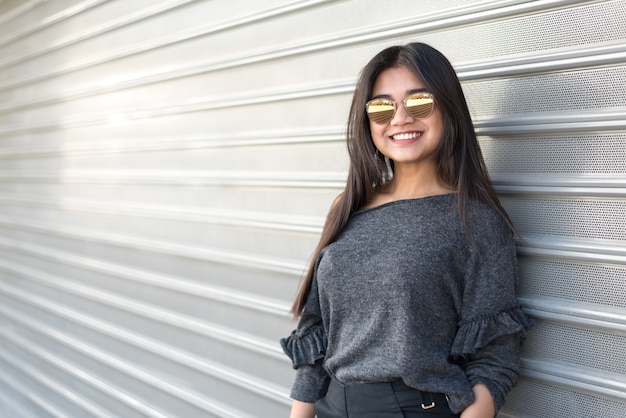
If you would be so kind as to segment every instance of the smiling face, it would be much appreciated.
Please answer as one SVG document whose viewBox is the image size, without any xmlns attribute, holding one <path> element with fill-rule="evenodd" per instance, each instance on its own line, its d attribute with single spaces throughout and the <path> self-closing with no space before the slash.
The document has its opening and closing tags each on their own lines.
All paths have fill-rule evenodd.
<svg viewBox="0 0 626 418">
<path fill-rule="evenodd" d="M 388 123 L 380 124 L 370 120 L 370 130 L 374 144 L 381 153 L 393 161 L 396 170 L 404 166 L 436 171 L 436 154 L 443 132 L 443 118 L 437 107 L 435 98 L 435 107 L 432 113 L 426 118 L 418 119 L 408 114 L 403 104 L 404 98 L 413 93 L 427 91 L 423 82 L 414 75 L 408 68 L 403 66 L 395 68 L 390 68 L 384 71 L 377 77 L 373 86 L 371 99 L 378 98 L 387 98 L 396 102 L 396 113 Z"/>
</svg>

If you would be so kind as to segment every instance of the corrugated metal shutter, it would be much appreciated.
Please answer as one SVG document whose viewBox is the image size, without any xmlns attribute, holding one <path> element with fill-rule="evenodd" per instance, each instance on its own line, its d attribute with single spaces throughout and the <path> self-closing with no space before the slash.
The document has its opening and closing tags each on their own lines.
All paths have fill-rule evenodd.
<svg viewBox="0 0 626 418">
<path fill-rule="evenodd" d="M 189 0 L 1 0 L 0 13 L 0 417 L 160 416 L 287 417 L 292 372 L 276 341 L 292 329 L 287 310 L 330 203 L 340 190 L 347 165 L 342 136 L 355 74 L 374 53 L 388 45 L 419 39 L 441 49 L 453 62 L 463 82 L 493 179 L 524 240 L 519 247 L 523 304 L 538 323 L 525 344 L 523 377 L 500 417 L 624 417 L 626 399 L 626 1 L 475 1 Z"/>
</svg>

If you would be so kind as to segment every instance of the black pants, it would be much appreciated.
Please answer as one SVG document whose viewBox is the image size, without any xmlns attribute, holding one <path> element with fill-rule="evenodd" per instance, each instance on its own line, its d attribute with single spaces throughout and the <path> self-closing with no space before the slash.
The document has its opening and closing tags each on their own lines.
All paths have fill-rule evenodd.
<svg viewBox="0 0 626 418">
<path fill-rule="evenodd" d="M 384 383 L 344 384 L 332 377 L 326 396 L 315 403 L 315 411 L 318 418 L 456 418 L 460 416 L 451 412 L 444 394 L 422 392 L 408 386 L 401 381 Z"/>
</svg>

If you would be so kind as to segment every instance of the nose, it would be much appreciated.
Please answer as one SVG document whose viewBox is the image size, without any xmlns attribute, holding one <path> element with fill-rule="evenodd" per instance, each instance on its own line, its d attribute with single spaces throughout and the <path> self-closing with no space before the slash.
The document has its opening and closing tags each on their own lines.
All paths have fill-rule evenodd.
<svg viewBox="0 0 626 418">
<path fill-rule="evenodd" d="M 396 102 L 396 110 L 390 123 L 392 125 L 401 125 L 413 122 L 414 118 L 408 113 L 403 103 L 401 101 L 400 103 Z"/>
</svg>

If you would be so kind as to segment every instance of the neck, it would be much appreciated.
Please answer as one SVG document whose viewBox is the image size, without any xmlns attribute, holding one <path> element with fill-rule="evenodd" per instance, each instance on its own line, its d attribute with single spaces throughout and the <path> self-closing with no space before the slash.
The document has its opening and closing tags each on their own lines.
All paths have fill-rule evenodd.
<svg viewBox="0 0 626 418">
<path fill-rule="evenodd" d="M 438 176 L 434 163 L 427 165 L 422 164 L 418 166 L 401 164 L 396 164 L 394 168 L 394 177 L 385 188 L 384 193 L 390 196 L 395 200 L 400 199 L 415 198 L 450 193 L 455 190 L 444 184 Z"/>
</svg>

